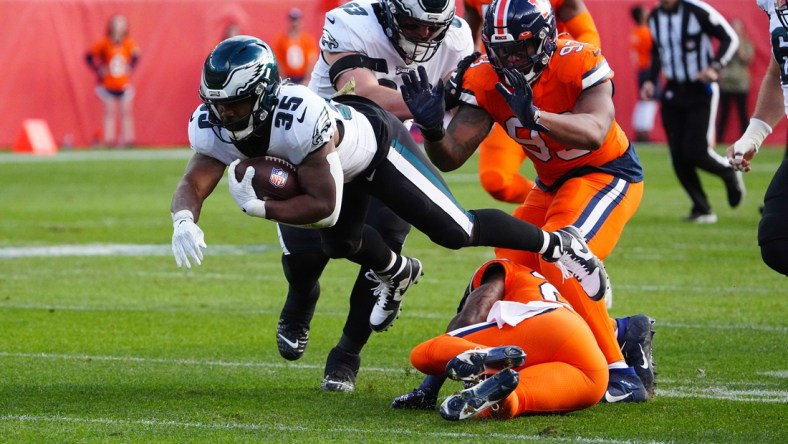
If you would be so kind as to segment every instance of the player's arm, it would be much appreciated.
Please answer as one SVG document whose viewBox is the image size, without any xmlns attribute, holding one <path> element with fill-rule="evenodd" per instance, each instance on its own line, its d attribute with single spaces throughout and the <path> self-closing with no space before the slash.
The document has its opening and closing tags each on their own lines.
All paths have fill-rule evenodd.
<svg viewBox="0 0 788 444">
<path fill-rule="evenodd" d="M 560 114 L 542 111 L 540 113 L 539 123 L 548 128 L 550 138 L 563 145 L 577 149 L 595 150 L 601 147 L 612 125 L 615 115 L 615 110 L 612 98 L 613 89 L 612 82 L 607 81 L 582 91 L 571 113 L 564 113 Z"/>
<path fill-rule="evenodd" d="M 765 138 L 769 135 L 785 114 L 779 67 L 774 58 L 770 58 L 770 62 L 761 84 L 754 112 L 747 128 L 739 140 L 727 148 L 727 157 L 734 168 L 745 172 L 750 170 L 750 161 L 758 151 Z"/>
<path fill-rule="evenodd" d="M 216 159 L 196 152 L 188 163 L 184 174 L 176 187 L 171 204 L 171 212 L 173 223 L 172 251 L 178 267 L 191 268 L 191 261 L 200 266 L 203 257 L 202 250 L 206 248 L 203 231 L 194 223 L 199 219 L 202 204 L 215 188 L 222 176 L 226 166 Z"/>
<path fill-rule="evenodd" d="M 464 13 L 463 17 L 468 24 L 472 34 L 475 49 L 479 50 L 481 46 L 481 33 L 483 16 L 481 18 L 479 11 L 472 5 L 471 5 L 466 1 L 464 4 Z"/>
<path fill-rule="evenodd" d="M 171 203 L 171 212 L 174 214 L 182 210 L 187 210 L 192 213 L 194 221 L 198 221 L 203 203 L 212 192 L 223 176 L 226 167 L 223 163 L 212 157 L 199 153 L 195 153 L 187 164 L 184 174 L 177 185 Z"/>
<path fill-rule="evenodd" d="M 450 331 L 467 326 L 486 321 L 489 312 L 495 302 L 503 299 L 505 292 L 505 273 L 503 269 L 500 265 L 491 265 L 484 273 L 483 282 L 468 297 L 464 302 L 461 310 L 450 322 L 446 331 Z"/>
<path fill-rule="evenodd" d="M 462 165 L 476 149 L 481 141 L 488 135 L 493 123 L 492 117 L 481 108 L 461 103 L 455 115 L 445 130 L 443 126 L 445 111 L 445 98 L 443 80 L 439 80 L 435 86 L 430 85 L 425 68 L 419 65 L 416 72 L 410 72 L 402 76 L 403 84 L 401 88 L 402 98 L 413 115 L 415 124 L 419 126 L 425 139 L 425 149 L 433 164 L 442 171 L 451 171 Z"/>
<path fill-rule="evenodd" d="M 265 218 L 290 225 L 316 227 L 326 227 L 335 225 L 341 208 L 341 201 L 344 179 L 334 139 L 330 141 L 308 155 L 298 167 L 298 182 L 303 194 L 284 200 L 269 200 L 265 202 Z M 336 133 L 333 138 L 339 138 Z"/>
<path fill-rule="evenodd" d="M 359 66 L 363 63 L 374 63 L 374 59 L 367 58 L 364 54 L 347 52 L 339 53 L 329 53 L 324 51 L 323 56 L 330 67 L 330 71 L 338 63 L 346 65 L 336 76 L 332 76 L 331 81 L 335 89 L 339 91 L 353 78 L 355 83 L 355 94 L 372 100 L 386 110 L 394 114 L 401 120 L 411 119 L 412 116 L 397 90 L 379 84 L 376 76 L 370 68 Z M 360 56 L 367 60 L 359 60 Z"/>
<path fill-rule="evenodd" d="M 462 166 L 475 151 L 483 140 L 487 137 L 493 124 L 492 118 L 484 109 L 470 105 L 460 104 L 457 112 L 450 122 L 443 137 L 438 140 L 430 140 L 425 137 L 424 147 L 432 163 L 442 171 L 446 172 L 454 170 Z"/>
<path fill-rule="evenodd" d="M 565 24 L 567 31 L 571 34 L 573 39 L 582 42 L 590 43 L 598 47 L 602 45 L 598 30 L 592 17 L 586 6 L 582 0 L 565 0 L 560 9 L 556 11 L 557 19 Z"/>
</svg>

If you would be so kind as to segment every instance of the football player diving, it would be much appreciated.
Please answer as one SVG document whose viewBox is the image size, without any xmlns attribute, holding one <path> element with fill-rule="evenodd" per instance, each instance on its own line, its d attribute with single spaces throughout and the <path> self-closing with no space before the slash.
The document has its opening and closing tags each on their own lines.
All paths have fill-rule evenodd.
<svg viewBox="0 0 788 444">
<path fill-rule="evenodd" d="M 375 291 L 400 297 L 422 274 L 420 261 L 400 255 L 388 246 L 378 231 L 365 223 L 367 209 L 373 196 L 440 246 L 452 249 L 474 246 L 489 246 L 536 252 L 559 271 L 578 280 L 587 297 L 601 298 L 608 284 L 602 263 L 591 253 L 574 227 L 562 227 L 550 233 L 497 209 L 466 210 L 457 203 L 445 182 L 399 119 L 370 100 L 352 94 L 326 100 L 304 86 L 281 81 L 277 64 L 269 45 L 254 36 L 238 36 L 222 41 L 208 56 L 203 67 L 200 88 L 201 106 L 196 109 L 189 123 L 189 141 L 194 152 L 176 189 L 170 206 L 174 227 L 172 248 L 178 265 L 190 266 L 190 259 L 200 265 L 205 236 L 197 224 L 204 200 L 212 193 L 228 166 L 229 193 L 246 215 L 317 230 L 324 254 L 330 258 L 346 258 L 370 270 L 379 286 Z M 240 182 L 233 171 L 241 159 L 266 155 L 281 158 L 298 167 L 298 182 L 303 194 L 284 200 L 260 200 L 251 185 L 255 170 L 249 166 Z"/>
</svg>

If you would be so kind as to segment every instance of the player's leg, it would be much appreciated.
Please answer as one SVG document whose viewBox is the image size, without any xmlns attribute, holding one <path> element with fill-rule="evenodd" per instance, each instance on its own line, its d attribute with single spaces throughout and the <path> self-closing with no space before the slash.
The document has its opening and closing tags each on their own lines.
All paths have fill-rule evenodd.
<svg viewBox="0 0 788 444">
<path fill-rule="evenodd" d="M 774 270 L 788 276 L 788 238 L 785 227 L 785 222 L 788 217 L 788 156 L 780 165 L 767 189 L 764 200 L 763 214 L 758 229 L 758 240 L 761 250 L 761 254 L 765 264 Z"/>
<path fill-rule="evenodd" d="M 330 391 L 353 391 L 355 387 L 355 379 L 360 366 L 360 353 L 373 331 L 368 320 L 377 300 L 371 296 L 375 286 L 366 275 L 370 270 L 361 266 L 350 295 L 349 311 L 340 340 L 328 356 L 321 388 Z M 397 254 L 401 253 L 402 247 L 411 226 L 403 221 L 376 199 L 372 199 L 368 210 L 366 222 L 379 232 L 388 246 Z"/>
<path fill-rule="evenodd" d="M 523 202 L 527 194 L 534 187 L 534 182 L 520 174 L 520 167 L 526 157 L 522 146 L 508 135 L 500 125 L 496 123 L 487 138 L 483 140 L 478 149 L 479 159 L 479 176 L 482 187 L 494 198 L 501 201 L 519 204 Z"/>
<path fill-rule="evenodd" d="M 409 287 L 417 282 L 423 274 L 422 263 L 417 259 L 403 256 L 393 251 L 376 228 L 364 223 L 367 215 L 367 208 L 372 197 L 369 193 L 369 183 L 363 178 L 358 178 L 344 185 L 342 208 L 338 221 L 333 227 L 321 229 L 323 249 L 331 258 L 343 257 L 361 265 L 365 270 L 365 275 L 372 283 L 372 293 L 377 301 L 369 317 L 369 323 L 373 330 L 380 331 L 387 329 L 399 314 L 402 298 Z M 388 185 L 393 186 L 394 182 Z"/>
<path fill-rule="evenodd" d="M 626 223 L 634 214 L 642 199 L 643 183 L 630 183 L 606 174 L 596 173 L 567 181 L 554 195 L 535 189 L 529 195 L 519 213 L 521 217 L 530 218 L 535 223 L 543 223 L 546 230 L 571 224 L 580 227 L 591 250 L 600 257 L 607 257 L 618 241 Z M 529 256 L 507 250 L 497 249 L 496 255 L 533 267 L 545 276 L 573 306 L 589 325 L 611 369 L 619 368 L 634 376 L 634 369 L 629 368 L 620 349 L 614 330 L 615 323 L 611 320 L 604 301 L 596 302 L 588 298 L 582 288 L 573 280 L 566 280 L 560 272 L 534 255 Z M 545 217 L 543 221 L 535 220 L 539 217 Z"/>
<path fill-rule="evenodd" d="M 532 223 L 513 217 L 498 209 L 465 210 L 454 198 L 440 174 L 416 145 L 402 125 L 397 122 L 392 124 L 394 139 L 386 158 L 376 167 L 373 179 L 368 182 L 370 191 L 405 220 L 424 233 L 434 242 L 447 248 L 456 249 L 468 246 L 490 246 L 537 252 L 555 262 L 567 267 L 580 282 L 587 294 L 601 296 L 607 284 L 607 278 L 600 261 L 592 255 L 575 254 L 582 248 L 582 241 L 575 235 L 567 233 L 553 233 L 544 231 Z"/>
<path fill-rule="evenodd" d="M 520 370 L 520 381 L 513 395 L 509 397 L 494 410 L 489 410 L 485 416 L 500 418 L 509 418 L 524 414 L 569 411 L 591 407 L 599 402 L 604 395 L 608 382 L 608 372 L 606 360 L 597 346 L 593 334 L 580 316 L 568 309 L 561 308 L 529 318 L 512 328 L 507 326 L 497 332 L 496 343 L 511 343 L 521 346 L 527 355 L 525 367 Z M 476 332 L 465 338 L 485 343 L 489 340 L 478 338 Z"/>
<path fill-rule="evenodd" d="M 320 245 L 320 234 L 315 230 L 305 229 L 284 225 L 277 225 L 281 247 L 283 251 L 282 260 L 283 271 L 288 284 L 288 290 L 284 306 L 280 314 L 277 329 L 277 344 L 280 355 L 289 360 L 297 360 L 303 355 L 308 342 L 310 325 L 320 293 L 319 278 L 328 261 L 328 257 L 323 252 Z"/>
</svg>

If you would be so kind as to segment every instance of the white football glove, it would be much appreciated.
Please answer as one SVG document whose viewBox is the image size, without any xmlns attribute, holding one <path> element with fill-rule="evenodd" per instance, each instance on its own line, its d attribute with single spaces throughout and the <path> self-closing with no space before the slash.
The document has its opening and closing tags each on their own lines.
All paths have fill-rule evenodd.
<svg viewBox="0 0 788 444">
<path fill-rule="evenodd" d="M 766 137 L 772 132 L 772 128 L 766 123 L 760 119 L 752 118 L 747 128 L 741 138 L 732 145 L 727 148 L 727 155 L 730 164 L 734 170 L 746 172 L 750 170 L 750 162 L 757 152 Z"/>
<path fill-rule="evenodd" d="M 188 210 L 180 210 L 172 215 L 173 221 L 174 231 L 172 239 L 172 249 L 178 267 L 184 266 L 189 269 L 191 268 L 190 258 L 194 261 L 196 265 L 200 265 L 203 258 L 203 254 L 202 249 L 208 248 L 204 241 L 204 233 L 194 222 L 194 218 L 192 212 Z"/>
<path fill-rule="evenodd" d="M 228 173 L 229 189 L 230 193 L 242 211 L 248 215 L 265 218 L 266 214 L 265 209 L 265 202 L 258 198 L 251 184 L 255 171 L 252 166 L 247 167 L 244 176 L 240 182 L 236 180 L 235 170 L 241 159 L 237 159 L 229 165 Z"/>
</svg>

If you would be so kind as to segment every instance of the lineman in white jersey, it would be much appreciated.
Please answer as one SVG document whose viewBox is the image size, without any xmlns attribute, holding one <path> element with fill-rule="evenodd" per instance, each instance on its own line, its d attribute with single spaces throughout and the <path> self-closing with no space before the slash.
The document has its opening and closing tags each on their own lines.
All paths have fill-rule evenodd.
<svg viewBox="0 0 788 444">
<path fill-rule="evenodd" d="M 410 119 L 410 113 L 397 89 L 402 82 L 400 74 L 422 65 L 436 79 L 448 76 L 461 60 L 473 51 L 472 35 L 466 21 L 455 17 L 455 0 L 385 0 L 375 1 L 363 0 L 346 4 L 327 12 L 321 42 L 321 55 L 313 70 L 309 88 L 327 99 L 342 90 L 370 99 L 402 120 Z M 320 235 L 315 231 L 279 224 L 283 270 L 288 282 L 288 291 L 277 328 L 277 343 L 280 354 L 286 359 L 297 360 L 303 355 L 309 336 L 310 325 L 320 293 L 319 278 L 328 261 L 322 249 Z M 373 331 L 382 331 L 389 328 L 400 312 L 402 295 L 377 291 L 378 284 L 363 267 L 357 275 L 350 297 L 349 311 L 340 340 L 327 357 L 322 389 L 334 391 L 353 391 L 356 374 L 360 366 L 360 353 Z M 366 222 L 380 233 L 388 246 L 399 254 L 411 226 L 377 200 L 373 198 Z"/>
<path fill-rule="evenodd" d="M 602 265 L 581 239 L 562 230 L 550 233 L 496 209 L 466 210 L 459 206 L 441 177 L 398 119 L 369 100 L 356 96 L 342 96 L 328 103 L 305 87 L 281 83 L 276 62 L 270 47 L 260 39 L 248 36 L 238 36 L 223 41 L 211 53 L 204 64 L 200 92 L 204 104 L 193 115 L 189 125 L 190 141 L 195 152 L 175 191 L 171 205 L 174 227 L 172 246 L 177 264 L 190 267 L 190 259 L 200 264 L 205 246 L 203 231 L 196 225 L 203 202 L 221 180 L 229 161 L 228 181 L 231 195 L 245 214 L 288 224 L 318 229 L 324 254 L 332 258 L 346 258 L 369 269 L 381 292 L 401 295 L 421 276 L 421 263 L 416 259 L 403 257 L 390 249 L 376 230 L 364 222 L 370 198 L 374 196 L 441 246 L 454 249 L 470 246 L 490 246 L 538 252 L 550 260 L 558 262 L 580 280 L 599 273 Z M 284 200 L 259 200 L 251 186 L 254 169 L 249 167 L 241 181 L 237 180 L 234 171 L 240 158 L 267 155 L 279 155 L 297 165 L 299 185 L 303 194 Z"/>
<path fill-rule="evenodd" d="M 402 120 L 413 118 L 399 93 L 399 88 L 402 84 L 401 75 L 423 65 L 431 79 L 447 78 L 454 70 L 462 59 L 474 50 L 472 35 L 468 25 L 463 19 L 454 16 L 454 0 L 439 0 L 431 2 L 437 5 L 439 19 L 428 27 L 411 29 L 420 24 L 419 19 L 433 13 L 427 10 L 420 16 L 413 12 L 422 3 L 415 0 L 386 0 L 380 1 L 358 0 L 327 12 L 320 44 L 321 56 L 314 66 L 309 87 L 323 97 L 331 97 L 353 78 L 355 94 L 371 99 Z"/>
<path fill-rule="evenodd" d="M 788 43 L 788 0 L 757 0 L 758 7 L 768 14 L 771 40 L 772 56 L 760 88 L 755 109 L 749 124 L 741 138 L 727 149 L 728 160 L 734 168 L 745 172 L 750 170 L 750 162 L 757 153 L 760 146 L 784 115 L 788 115 Z M 758 241 L 764 262 L 774 270 L 788 276 L 788 230 L 785 222 L 788 218 L 788 155 L 777 170 L 765 194 L 762 215 L 758 230 Z"/>
</svg>

